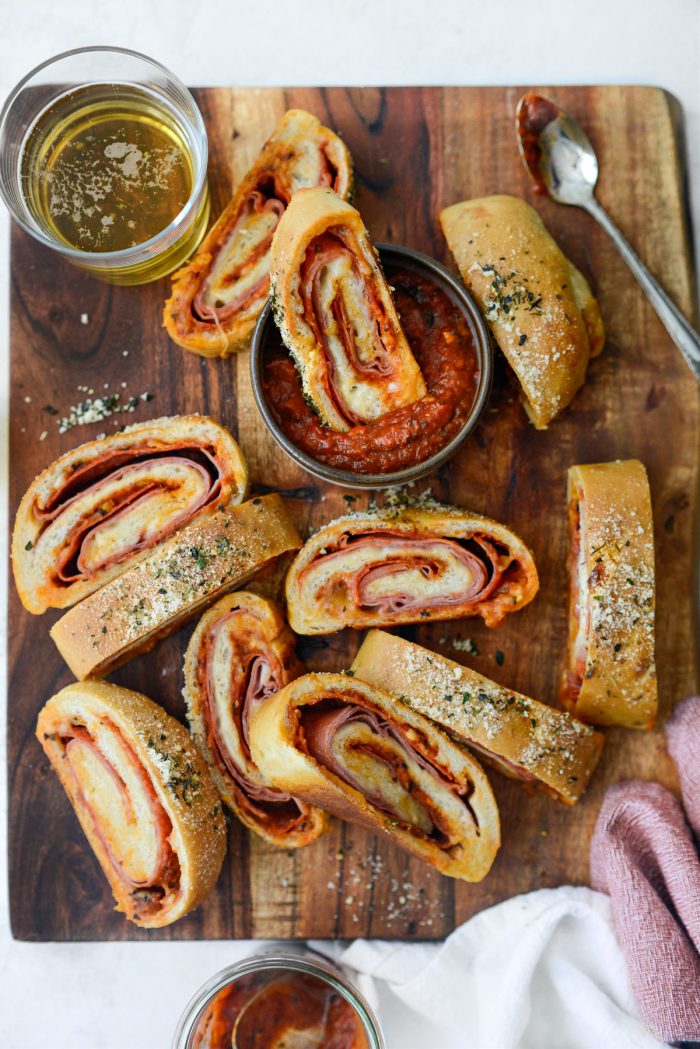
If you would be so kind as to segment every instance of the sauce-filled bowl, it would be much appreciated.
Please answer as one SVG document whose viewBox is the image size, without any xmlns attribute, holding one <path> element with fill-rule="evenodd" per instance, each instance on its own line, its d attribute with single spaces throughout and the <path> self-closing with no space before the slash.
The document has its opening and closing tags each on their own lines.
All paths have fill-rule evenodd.
<svg viewBox="0 0 700 1049">
<path fill-rule="evenodd" d="M 385 1043 L 378 1023 L 366 1001 L 335 965 L 320 955 L 304 947 L 286 944 L 283 953 L 260 954 L 220 971 L 197 992 L 183 1013 L 172 1042 L 172 1049 L 258 1049 L 273 1049 L 280 1045 L 318 1049 L 331 1044 L 338 1049 L 385 1049 Z"/>
<path fill-rule="evenodd" d="M 275 442 L 299 465 L 320 479 L 353 489 L 383 488 L 414 481 L 432 472 L 450 459 L 474 428 L 487 403 L 492 380 L 493 352 L 488 329 L 476 304 L 457 277 L 435 260 L 412 249 L 391 245 L 377 245 L 380 259 L 395 301 L 407 339 L 424 374 L 429 396 L 391 412 L 372 423 L 353 426 L 343 434 L 324 426 L 303 398 L 300 380 L 276 326 L 271 303 L 267 304 L 258 322 L 251 346 L 251 378 L 256 404 Z"/>
</svg>

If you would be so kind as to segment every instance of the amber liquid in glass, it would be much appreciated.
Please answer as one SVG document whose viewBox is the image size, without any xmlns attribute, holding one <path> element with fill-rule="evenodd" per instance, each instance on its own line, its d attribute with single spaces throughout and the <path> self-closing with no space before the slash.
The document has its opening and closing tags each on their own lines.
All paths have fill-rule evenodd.
<svg viewBox="0 0 700 1049">
<path fill-rule="evenodd" d="M 193 188 L 194 162 L 177 116 L 163 100 L 140 87 L 124 84 L 95 84 L 68 91 L 44 111 L 32 127 L 23 146 L 21 160 L 22 185 L 26 204 L 39 225 L 49 236 L 85 253 L 103 253 L 135 248 L 163 232 L 175 220 L 189 200 Z M 190 254 L 201 237 L 208 217 L 207 195 L 184 234 L 166 252 L 127 268 L 117 279 L 129 283 L 152 279 L 172 270 Z M 113 280 L 112 274 L 101 274 Z"/>
</svg>

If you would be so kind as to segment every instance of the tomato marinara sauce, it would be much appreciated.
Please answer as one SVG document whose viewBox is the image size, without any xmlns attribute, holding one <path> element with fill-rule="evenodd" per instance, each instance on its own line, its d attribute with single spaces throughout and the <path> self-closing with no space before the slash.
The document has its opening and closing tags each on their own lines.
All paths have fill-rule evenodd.
<svg viewBox="0 0 700 1049">
<path fill-rule="evenodd" d="M 299 972 L 271 972 L 248 975 L 226 986 L 214 997 L 197 1023 L 192 1044 L 197 1049 L 281 1049 L 370 1049 L 361 1020 L 351 1004 L 326 982 L 312 975 Z"/>
<path fill-rule="evenodd" d="M 468 417 L 476 396 L 479 374 L 477 353 L 473 334 L 463 314 L 442 289 L 430 281 L 408 270 L 396 269 L 388 274 L 403 329 L 424 377 L 428 392 L 421 400 L 394 410 L 371 423 L 355 425 L 346 432 L 335 431 L 325 426 L 304 398 L 294 363 L 281 346 L 271 353 L 264 366 L 263 385 L 270 408 L 284 433 L 304 453 L 333 467 L 361 474 L 388 474 L 419 464 L 438 452 L 457 434 Z"/>
</svg>

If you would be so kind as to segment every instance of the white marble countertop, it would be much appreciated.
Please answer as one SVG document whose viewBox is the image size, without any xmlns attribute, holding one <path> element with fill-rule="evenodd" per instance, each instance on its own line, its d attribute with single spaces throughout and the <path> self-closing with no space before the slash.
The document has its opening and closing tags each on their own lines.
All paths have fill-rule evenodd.
<svg viewBox="0 0 700 1049">
<path fill-rule="evenodd" d="M 1 98 L 32 66 L 63 49 L 99 43 L 126 46 L 153 55 L 194 85 L 638 83 L 661 85 L 676 95 L 685 111 L 691 186 L 696 188 L 692 219 L 697 244 L 700 231 L 700 7 L 697 0 L 667 0 L 663 5 L 635 0 L 528 0 L 501 0 L 498 5 L 457 0 L 366 0 L 244 3 L 239 0 L 203 0 L 197 5 L 179 0 L 70 0 L 10 0 L 3 8 L 0 78 Z M 6 878 L 6 783 L 0 776 L 0 873 L 0 1049 L 106 1047 L 113 1049 L 166 1049 L 184 1002 L 213 972 L 251 951 L 248 943 L 25 944 L 12 941 L 9 931 Z M 2 457 L 0 463 L 3 519 L 7 519 L 6 490 L 7 455 L 8 219 L 0 207 L 0 316 Z M 426 1031 L 413 1027 L 408 1033 L 399 1014 L 382 1013 L 391 1049 L 437 1048 Z M 6 634 L 2 599 L 2 648 Z M 5 716 L 0 715 L 3 753 Z M 3 651 L 0 681 L 5 679 Z"/>
</svg>

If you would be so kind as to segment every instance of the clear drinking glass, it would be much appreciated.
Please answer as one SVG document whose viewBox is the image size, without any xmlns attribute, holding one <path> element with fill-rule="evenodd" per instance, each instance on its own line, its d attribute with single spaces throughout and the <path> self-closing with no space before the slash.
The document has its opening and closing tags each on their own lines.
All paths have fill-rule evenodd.
<svg viewBox="0 0 700 1049">
<path fill-rule="evenodd" d="M 187 1006 L 180 1020 L 174 1035 L 171 1049 L 193 1049 L 200 1044 L 198 1036 L 200 1025 L 213 998 L 226 987 L 246 977 L 260 976 L 261 981 L 295 973 L 311 976 L 327 984 L 351 1005 L 359 1019 L 369 1049 L 386 1049 L 385 1042 L 378 1022 L 367 1002 L 331 961 L 305 946 L 287 943 L 271 947 L 269 953 L 262 953 L 248 958 L 217 973 L 197 992 Z"/>
<path fill-rule="evenodd" d="M 0 113 L 0 194 L 18 224 L 42 244 L 59 252 L 65 258 L 108 282 L 139 285 L 173 271 L 194 251 L 205 231 L 209 215 L 207 176 L 208 147 L 205 127 L 197 105 L 187 88 L 161 64 L 136 52 L 112 47 L 91 47 L 65 52 L 37 66 L 12 91 Z M 43 156 L 70 158 L 71 135 L 76 127 L 87 128 L 102 120 L 102 128 L 116 105 L 135 117 L 150 134 L 161 136 L 152 142 L 171 144 L 171 149 L 152 150 L 151 154 L 170 158 L 168 172 L 172 173 L 175 156 L 181 177 L 177 193 L 169 197 L 171 211 L 165 225 L 140 242 L 114 250 L 87 250 L 66 238 L 52 219 L 52 172 L 47 166 L 47 177 L 40 161 Z M 125 143 L 116 143 L 105 156 L 119 159 L 126 174 L 132 178 L 144 153 Z M 128 221 L 137 238 L 139 229 L 160 220 L 146 198 L 141 214 Z M 97 219 L 100 208 L 89 210 L 95 200 L 94 187 L 86 187 L 93 199 L 81 195 L 81 205 Z M 160 169 L 147 186 L 170 186 Z M 129 208 L 138 212 L 138 198 L 129 197 Z M 110 227 L 114 220 L 107 213 L 98 220 Z M 82 214 L 78 209 L 73 216 L 78 229 Z M 84 148 L 84 141 L 73 139 L 74 148 Z M 52 146 L 42 153 L 44 138 Z M 164 204 L 168 203 L 168 192 L 163 189 Z"/>
</svg>

